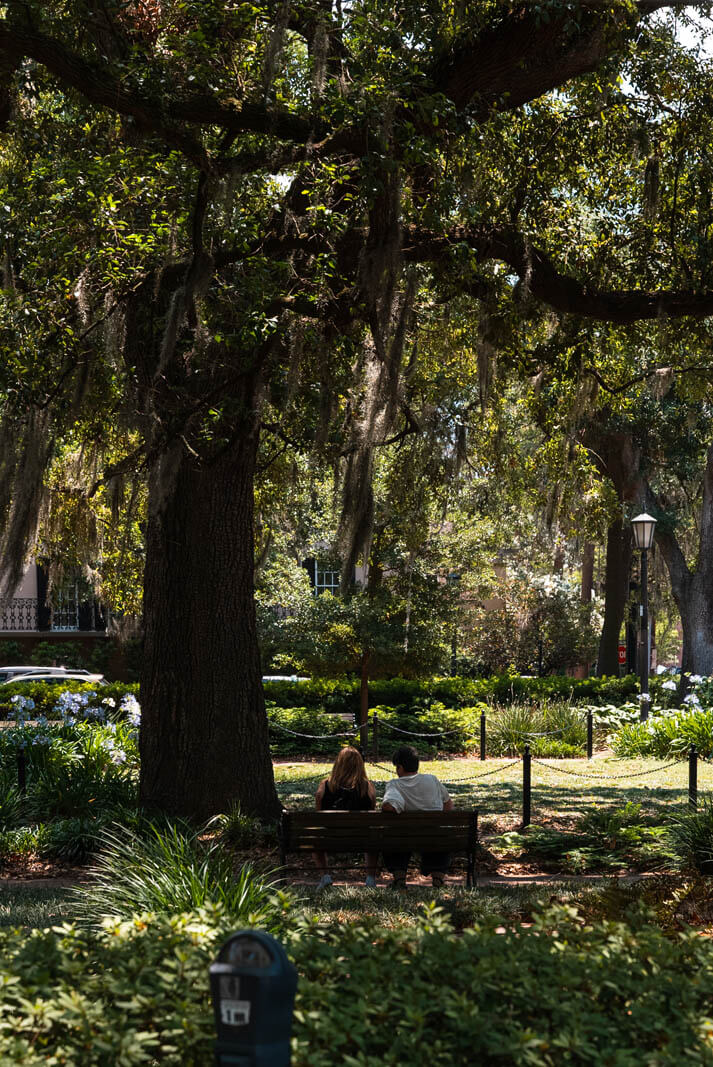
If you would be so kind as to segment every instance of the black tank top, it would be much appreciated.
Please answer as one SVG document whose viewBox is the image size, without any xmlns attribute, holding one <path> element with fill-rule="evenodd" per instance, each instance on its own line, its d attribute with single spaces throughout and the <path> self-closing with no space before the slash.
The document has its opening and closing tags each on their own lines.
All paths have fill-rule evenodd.
<svg viewBox="0 0 713 1067">
<path fill-rule="evenodd" d="M 346 811 L 364 811 L 372 809 L 372 802 L 369 796 L 368 789 L 363 795 L 355 788 L 347 788 L 339 787 L 335 792 L 330 789 L 328 780 L 325 780 L 321 809 L 325 811 L 329 810 Z"/>
</svg>

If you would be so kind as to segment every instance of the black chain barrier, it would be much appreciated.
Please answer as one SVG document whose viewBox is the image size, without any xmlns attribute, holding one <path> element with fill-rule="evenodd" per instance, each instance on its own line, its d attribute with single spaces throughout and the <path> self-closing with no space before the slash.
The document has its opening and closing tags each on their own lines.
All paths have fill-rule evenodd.
<svg viewBox="0 0 713 1067">
<path fill-rule="evenodd" d="M 519 758 L 509 763 L 481 774 L 454 779 L 444 780 L 444 784 L 451 785 L 457 785 L 463 782 L 477 781 L 481 778 L 488 777 L 510 768 L 522 762 Z"/>
<path fill-rule="evenodd" d="M 378 727 L 384 727 L 402 734 L 415 737 L 428 738 L 433 738 L 451 735 L 460 733 L 467 732 L 466 727 L 461 727 L 444 731 L 429 733 L 406 730 L 391 724 L 380 718 L 378 719 Z"/>
<path fill-rule="evenodd" d="M 360 733 L 359 729 L 351 731 L 343 731 L 335 733 L 316 735 L 299 732 L 290 729 L 280 724 L 268 720 L 268 726 L 281 730 L 289 735 L 311 739 L 335 739 L 343 737 L 354 737 Z"/>
<path fill-rule="evenodd" d="M 617 780 L 628 778 L 637 778 L 658 773 L 671 767 L 686 763 L 688 758 L 676 760 L 662 766 L 644 771 L 626 774 L 614 775 L 596 775 L 588 774 L 559 767 L 555 767 L 539 759 L 532 757 L 532 762 L 544 767 L 549 770 L 559 773 L 582 778 L 601 781 Z"/>
</svg>

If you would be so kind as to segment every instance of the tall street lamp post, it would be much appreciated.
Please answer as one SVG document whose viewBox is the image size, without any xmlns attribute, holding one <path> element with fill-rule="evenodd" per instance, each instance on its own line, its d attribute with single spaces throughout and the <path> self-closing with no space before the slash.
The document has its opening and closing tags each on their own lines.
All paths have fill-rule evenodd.
<svg viewBox="0 0 713 1067">
<path fill-rule="evenodd" d="M 650 643 L 648 609 L 648 551 L 653 545 L 656 520 L 644 512 L 632 519 L 632 526 L 636 548 L 641 549 L 641 578 L 640 631 L 641 635 L 639 671 L 640 677 L 640 721 L 648 720 L 650 706 L 649 683 L 650 657 Z"/>
</svg>

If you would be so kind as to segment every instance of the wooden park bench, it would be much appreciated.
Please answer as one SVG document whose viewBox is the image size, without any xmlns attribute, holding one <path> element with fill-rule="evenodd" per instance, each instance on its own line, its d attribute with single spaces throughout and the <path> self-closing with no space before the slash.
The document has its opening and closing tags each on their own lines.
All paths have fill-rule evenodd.
<svg viewBox="0 0 713 1067">
<path fill-rule="evenodd" d="M 449 812 L 412 812 L 398 814 L 378 811 L 352 812 L 284 811 L 279 826 L 281 864 L 287 866 L 287 854 L 319 852 L 337 853 L 430 852 L 466 853 L 466 886 L 473 887 L 476 874 L 477 826 L 477 811 L 454 810 Z"/>
</svg>

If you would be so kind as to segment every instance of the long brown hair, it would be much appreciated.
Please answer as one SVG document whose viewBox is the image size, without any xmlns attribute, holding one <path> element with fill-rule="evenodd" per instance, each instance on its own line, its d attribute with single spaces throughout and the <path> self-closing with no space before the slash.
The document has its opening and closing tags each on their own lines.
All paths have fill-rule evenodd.
<svg viewBox="0 0 713 1067">
<path fill-rule="evenodd" d="M 348 746 L 342 748 L 335 761 L 328 782 L 329 789 L 334 792 L 341 788 L 348 789 L 356 789 L 360 796 L 364 796 L 368 791 L 368 781 L 364 761 L 360 752 L 354 747 Z"/>
</svg>

